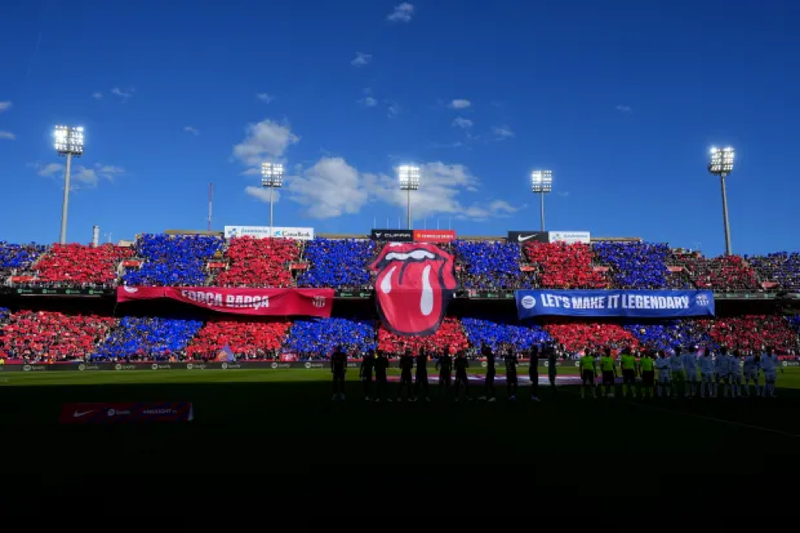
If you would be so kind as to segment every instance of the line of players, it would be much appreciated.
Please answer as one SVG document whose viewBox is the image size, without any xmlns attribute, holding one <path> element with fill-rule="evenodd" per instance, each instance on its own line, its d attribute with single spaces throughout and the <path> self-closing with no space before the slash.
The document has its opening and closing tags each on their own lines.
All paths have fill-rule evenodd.
<svg viewBox="0 0 800 533">
<path fill-rule="evenodd" d="M 623 348 L 618 364 L 622 372 L 622 395 L 636 397 L 637 391 L 642 398 L 652 398 L 655 389 L 659 398 L 696 398 L 699 390 L 700 399 L 720 397 L 720 385 L 722 385 L 723 397 L 751 397 L 750 384 L 754 385 L 756 397 L 774 397 L 778 370 L 784 372 L 775 350 L 770 348 L 764 348 L 763 353 L 750 353 L 742 360 L 742 353 L 738 349 L 729 354 L 724 346 L 715 357 L 710 350 L 682 353 L 681 347 L 675 347 L 670 354 L 661 349 L 657 352 L 647 350 L 639 354 L 629 348 Z M 602 355 L 588 351 L 579 361 L 582 379 L 581 397 L 585 398 L 588 392 L 597 399 L 596 378 L 598 364 L 601 368 L 602 382 L 606 396 L 613 397 L 617 374 L 617 361 L 612 357 L 610 348 L 605 348 Z M 764 386 L 759 385 L 761 371 L 764 375 Z M 655 384 L 656 371 L 659 380 Z M 639 376 L 642 380 L 636 384 Z"/>
</svg>

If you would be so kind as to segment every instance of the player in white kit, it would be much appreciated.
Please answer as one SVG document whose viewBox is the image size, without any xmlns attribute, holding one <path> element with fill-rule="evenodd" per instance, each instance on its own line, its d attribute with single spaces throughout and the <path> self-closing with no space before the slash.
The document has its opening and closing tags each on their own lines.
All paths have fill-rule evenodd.
<svg viewBox="0 0 800 533">
<path fill-rule="evenodd" d="M 767 397 L 772 398 L 776 397 L 775 392 L 775 388 L 778 368 L 783 373 L 784 371 L 782 366 L 774 349 L 769 349 L 762 359 L 761 363 L 761 367 L 764 372 L 765 382 L 764 396 Z"/>
<path fill-rule="evenodd" d="M 657 394 L 659 398 L 664 397 L 670 397 L 670 364 L 667 358 L 664 350 L 659 350 L 658 357 L 655 362 L 655 366 L 658 375 Z"/>
<path fill-rule="evenodd" d="M 750 353 L 745 359 L 743 364 L 744 378 L 744 388 L 749 398 L 750 396 L 750 383 L 752 382 L 755 388 L 755 396 L 761 396 L 761 390 L 759 382 L 759 375 L 761 367 L 761 357 L 757 354 Z"/>
<path fill-rule="evenodd" d="M 675 347 L 674 352 L 669 358 L 670 371 L 671 375 L 671 382 L 672 394 L 674 398 L 681 398 L 685 393 L 686 388 L 685 387 L 686 383 L 684 367 L 681 358 L 681 351 L 680 347 Z"/>
<path fill-rule="evenodd" d="M 714 361 L 711 354 L 711 350 L 706 350 L 704 354 L 699 359 L 699 363 L 701 379 L 700 392 L 700 398 L 713 397 L 713 388 L 714 384 L 713 382 L 715 366 Z"/>
<path fill-rule="evenodd" d="M 719 397 L 719 386 L 721 382 L 724 386 L 723 389 L 725 394 L 727 395 L 728 372 L 728 367 L 729 363 L 728 359 L 727 348 L 723 346 L 720 349 L 714 360 L 714 369 L 715 381 L 713 389 L 713 397 Z"/>
<path fill-rule="evenodd" d="M 730 388 L 730 397 L 734 398 L 742 396 L 741 391 L 741 354 L 738 349 L 733 351 L 733 354 L 728 358 L 729 362 L 728 368 Z"/>
<path fill-rule="evenodd" d="M 681 360 L 684 366 L 686 383 L 686 398 L 693 398 L 697 392 L 697 386 L 698 376 L 697 369 L 698 357 L 697 353 L 689 352 L 681 356 Z"/>
</svg>

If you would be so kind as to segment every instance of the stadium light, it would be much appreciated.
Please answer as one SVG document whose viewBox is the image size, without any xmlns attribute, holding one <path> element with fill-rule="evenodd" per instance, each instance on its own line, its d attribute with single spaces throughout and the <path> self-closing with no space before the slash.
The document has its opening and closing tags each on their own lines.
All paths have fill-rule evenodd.
<svg viewBox="0 0 800 533">
<path fill-rule="evenodd" d="M 419 167 L 411 165 L 403 165 L 398 168 L 398 175 L 401 190 L 407 191 L 407 219 L 408 229 L 412 230 L 411 205 L 411 191 L 419 190 L 421 177 L 421 171 Z"/>
<path fill-rule="evenodd" d="M 532 190 L 533 194 L 539 194 L 540 198 L 541 227 L 541 231 L 545 232 L 545 215 L 544 196 L 552 191 L 552 171 L 548 170 L 538 170 L 533 172 L 531 176 Z"/>
<path fill-rule="evenodd" d="M 83 127 L 56 126 L 54 130 L 54 148 L 60 156 L 66 156 L 66 162 L 64 192 L 62 208 L 62 217 L 59 244 L 66 244 L 67 234 L 68 206 L 69 201 L 70 179 L 71 163 L 72 157 L 79 157 L 83 154 L 84 144 L 84 131 Z"/>
<path fill-rule="evenodd" d="M 283 165 L 278 163 L 264 162 L 262 165 L 262 187 L 270 189 L 270 222 L 269 237 L 272 238 L 273 226 L 274 202 L 274 188 L 282 188 L 283 169 Z"/>
<path fill-rule="evenodd" d="M 720 149 L 713 146 L 710 151 L 710 160 L 708 167 L 709 172 L 713 175 L 719 176 L 720 180 L 722 199 L 726 255 L 732 255 L 728 212 L 726 188 L 726 178 L 733 170 L 735 155 L 735 150 L 731 147 L 727 147 Z"/>
</svg>

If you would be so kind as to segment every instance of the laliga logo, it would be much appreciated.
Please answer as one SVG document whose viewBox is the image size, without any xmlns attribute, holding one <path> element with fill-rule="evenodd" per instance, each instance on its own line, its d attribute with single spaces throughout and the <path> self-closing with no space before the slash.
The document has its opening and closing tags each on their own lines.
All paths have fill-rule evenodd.
<svg viewBox="0 0 800 533">
<path fill-rule="evenodd" d="M 701 294 L 696 297 L 696 304 L 702 307 L 706 307 L 709 305 L 709 301 L 706 295 L 705 294 Z"/>
<path fill-rule="evenodd" d="M 317 308 L 321 308 L 325 307 L 326 303 L 326 297 L 320 296 L 315 296 L 312 301 L 312 305 Z"/>
<path fill-rule="evenodd" d="M 536 301 L 534 297 L 532 296 L 526 296 L 522 298 L 521 303 L 522 307 L 526 309 L 531 309 L 535 307 L 536 305 Z"/>
</svg>

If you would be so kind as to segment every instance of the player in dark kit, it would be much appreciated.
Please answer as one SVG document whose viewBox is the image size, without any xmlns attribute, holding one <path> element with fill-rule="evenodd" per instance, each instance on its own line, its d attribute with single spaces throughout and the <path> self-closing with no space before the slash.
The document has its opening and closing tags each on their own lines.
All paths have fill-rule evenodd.
<svg viewBox="0 0 800 533">
<path fill-rule="evenodd" d="M 374 351 L 370 349 L 364 357 L 362 361 L 359 373 L 359 376 L 362 381 L 363 387 L 363 392 L 365 401 L 370 401 L 373 377 L 373 372 L 375 361 L 375 356 Z"/>
<path fill-rule="evenodd" d="M 465 391 L 465 399 L 470 400 L 468 376 L 467 375 L 467 368 L 469 367 L 469 363 L 465 356 L 463 350 L 458 352 L 457 356 L 454 362 L 455 372 L 455 399 L 458 403 L 460 394 L 460 388 L 463 384 Z"/>
<path fill-rule="evenodd" d="M 376 381 L 376 402 L 380 402 L 382 399 L 386 400 L 387 382 L 387 371 L 389 364 L 388 359 L 383 351 L 379 351 L 375 360 L 374 366 Z M 390 397 L 387 401 L 391 401 Z"/>
<path fill-rule="evenodd" d="M 450 349 L 446 348 L 445 353 L 437 359 L 436 368 L 439 372 L 439 394 L 440 399 L 442 396 L 449 397 L 451 385 L 451 373 L 453 361 L 450 353 Z"/>
<path fill-rule="evenodd" d="M 531 384 L 531 399 L 534 401 L 540 401 L 538 397 L 538 363 L 540 354 L 540 350 L 539 346 L 535 346 L 530 350 L 529 361 L 529 376 Z"/>
<path fill-rule="evenodd" d="M 410 401 L 412 392 L 412 372 L 414 361 L 411 350 L 407 349 L 401 357 L 399 362 L 401 371 L 400 382 L 397 394 L 397 401 L 402 401 L 401 397 L 402 392 L 405 388 L 406 394 L 406 399 Z"/>
<path fill-rule="evenodd" d="M 414 392 L 414 401 L 418 400 L 421 389 L 424 389 L 424 396 L 426 401 L 430 401 L 428 394 L 428 382 L 427 367 L 428 357 L 423 348 L 420 348 L 416 361 L 415 391 Z"/>
<path fill-rule="evenodd" d="M 508 395 L 508 399 L 512 401 L 516 401 L 516 395 L 518 384 L 517 368 L 518 360 L 516 355 L 512 349 L 507 349 L 504 360 L 506 369 L 506 378 Z"/>
<path fill-rule="evenodd" d="M 342 347 L 338 346 L 335 351 L 331 356 L 330 362 L 332 375 L 333 375 L 333 395 L 332 400 L 345 400 L 344 390 L 345 376 L 347 365 L 347 356 L 343 351 Z"/>
<path fill-rule="evenodd" d="M 495 395 L 495 389 L 494 382 L 496 374 L 495 359 L 495 355 L 490 346 L 483 346 L 482 354 L 486 359 L 485 391 L 485 395 L 480 398 L 480 400 L 487 400 L 492 403 L 496 400 Z"/>
</svg>

